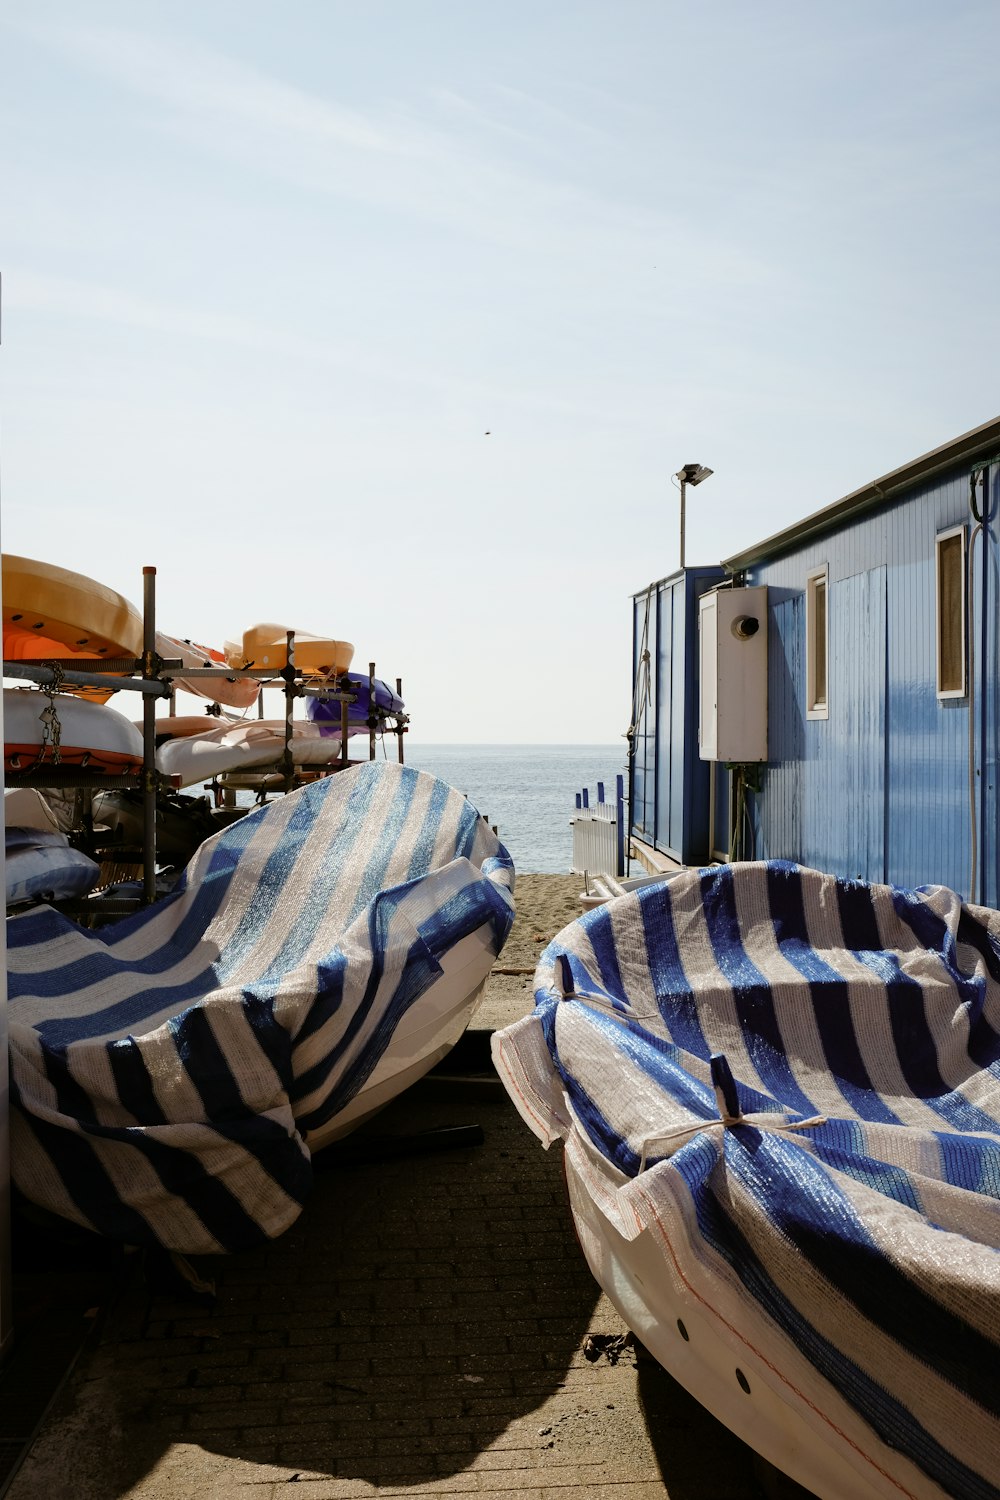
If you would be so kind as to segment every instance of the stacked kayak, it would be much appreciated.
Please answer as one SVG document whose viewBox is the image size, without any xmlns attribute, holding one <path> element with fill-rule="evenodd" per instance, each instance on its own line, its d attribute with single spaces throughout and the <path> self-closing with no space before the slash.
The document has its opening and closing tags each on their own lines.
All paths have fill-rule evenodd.
<svg viewBox="0 0 1000 1500">
<path fill-rule="evenodd" d="M 59 662 L 69 669 L 86 660 L 135 660 L 142 657 L 144 634 L 141 614 L 125 596 L 86 576 L 42 561 L 4 553 L 2 559 L 3 625 L 3 659 L 17 662 L 36 659 Z M 175 686 L 196 695 L 241 711 L 255 704 L 259 695 L 259 682 L 234 674 L 199 680 L 177 677 Z M 165 659 L 181 660 L 185 669 L 226 666 L 225 653 L 157 631 L 155 642 L 157 653 Z M 67 691 L 94 701 L 107 701 L 111 689 L 67 687 Z M 110 666 L 111 674 L 121 675 L 121 668 Z"/>
<path fill-rule="evenodd" d="M 179 777 L 178 786 L 187 786 L 238 770 L 249 770 L 278 763 L 285 752 L 285 720 L 246 719 L 219 723 L 203 721 L 214 726 L 164 739 L 156 750 L 156 768 L 166 776 Z M 322 727 L 307 720 L 294 720 L 291 744 L 294 766 L 305 768 L 326 767 L 340 755 L 340 740 L 332 741 Z"/>
<path fill-rule="evenodd" d="M 143 737 L 130 720 L 109 705 L 81 699 L 68 694 L 51 694 L 31 689 L 3 689 L 4 764 L 7 771 L 27 771 L 40 766 L 72 768 L 118 776 L 141 770 L 143 763 Z"/>
<path fill-rule="evenodd" d="M 123 595 L 73 571 L 5 552 L 2 557 L 3 633 L 3 659 L 13 661 L 36 659 L 59 661 L 72 668 L 75 660 L 137 658 L 143 651 L 143 624 L 139 612 Z M 105 702 L 111 690 L 91 688 L 79 690 L 82 696 Z"/>
<path fill-rule="evenodd" d="M 277 676 L 288 664 L 287 638 L 291 628 L 280 624 L 262 623 L 251 627 L 244 632 L 240 643 L 227 642 L 224 649 L 226 661 L 236 669 L 272 670 Z M 335 678 L 349 669 L 355 649 L 351 643 L 294 630 L 294 665 L 297 672 L 320 678 Z"/>
<path fill-rule="evenodd" d="M 130 797 L 137 784 L 134 778 L 152 758 L 159 776 L 157 825 L 168 801 L 167 782 L 177 789 L 221 780 L 227 794 L 239 788 L 264 796 L 347 767 L 346 737 L 393 727 L 403 733 L 402 699 L 386 684 L 349 671 L 355 647 L 349 642 L 269 623 L 254 625 L 221 652 L 182 637 L 156 631 L 153 650 L 161 665 L 156 698 L 186 691 L 212 704 L 206 715 L 175 713 L 153 717 L 150 746 L 145 744 L 147 717 L 127 719 L 107 699 L 145 686 L 132 681 L 141 670 L 146 629 L 141 613 L 122 595 L 81 574 L 32 559 L 3 554 L 3 649 L 11 677 L 37 676 L 42 688 L 4 689 L 5 768 L 18 789 L 45 787 L 54 798 L 70 796 L 114 777 L 123 795 L 115 804 L 115 838 L 134 822 Z M 291 699 L 312 688 L 301 717 L 269 719 L 245 716 L 260 701 L 262 683 L 269 680 Z M 75 802 L 73 833 L 86 833 L 88 848 L 100 849 L 83 803 Z M 176 801 L 168 807 L 172 822 L 183 814 L 186 835 L 195 836 L 204 820 Z M 324 693 L 350 692 L 346 736 L 341 703 L 321 697 Z M 45 670 L 14 667 L 32 661 Z M 67 681 L 67 673 L 83 677 L 83 682 Z"/>
<path fill-rule="evenodd" d="M 373 683 L 366 674 L 355 672 L 344 672 L 337 681 L 338 688 L 355 695 L 355 701 L 347 705 L 348 734 L 353 735 L 370 731 L 369 717 L 375 717 L 377 728 L 387 717 L 400 714 L 404 708 L 403 700 L 386 682 L 376 678 Z M 342 704 L 338 701 L 306 696 L 307 718 L 320 727 L 320 732 L 325 736 L 340 736 L 342 723 Z"/>
<path fill-rule="evenodd" d="M 233 676 L 215 676 L 205 679 L 188 678 L 180 675 L 174 679 L 174 687 L 205 699 L 239 710 L 245 710 L 257 703 L 261 685 L 255 678 L 242 676 L 234 672 Z M 183 662 L 182 669 L 213 668 L 226 664 L 225 655 L 211 648 L 157 632 L 156 648 L 159 655 L 166 660 L 179 659 Z"/>
</svg>

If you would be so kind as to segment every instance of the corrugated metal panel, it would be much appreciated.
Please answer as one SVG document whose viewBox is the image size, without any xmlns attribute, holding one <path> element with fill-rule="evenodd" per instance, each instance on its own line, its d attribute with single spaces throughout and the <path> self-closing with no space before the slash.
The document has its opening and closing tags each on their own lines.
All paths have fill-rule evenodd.
<svg viewBox="0 0 1000 1500">
<path fill-rule="evenodd" d="M 646 694 L 640 671 L 630 779 L 631 831 L 660 851 L 686 864 L 707 858 L 708 832 L 708 766 L 699 760 L 697 750 L 697 701 L 696 602 L 698 595 L 724 578 L 722 568 L 690 569 L 659 581 L 633 598 L 633 683 L 645 649 L 649 652 L 649 690 Z"/>
<path fill-rule="evenodd" d="M 657 595 L 658 634 L 657 649 L 658 711 L 657 718 L 660 731 L 658 738 L 657 783 L 657 819 L 655 843 L 656 848 L 672 848 L 671 814 L 674 805 L 673 782 L 674 767 L 673 738 L 671 733 L 663 734 L 664 720 L 668 725 L 672 719 L 673 699 L 673 654 L 675 650 L 683 651 L 683 636 L 678 637 L 674 627 L 674 601 L 680 585 L 676 583 L 660 588 Z M 678 668 L 683 671 L 683 659 Z"/>
<path fill-rule="evenodd" d="M 937 532 L 968 520 L 968 473 L 961 472 L 928 481 L 885 510 L 858 516 L 837 530 L 749 570 L 748 581 L 771 587 L 771 759 L 756 806 L 758 853 L 795 859 L 835 873 L 910 885 L 939 881 L 967 894 L 969 870 L 968 783 L 968 700 L 936 698 L 934 545 Z M 998 883 L 996 760 L 1000 701 L 996 686 L 999 656 L 994 562 L 988 570 L 994 595 L 985 604 L 990 627 L 976 648 L 987 663 L 984 835 L 983 899 L 995 901 Z M 825 563 L 829 569 L 830 719 L 805 720 L 805 579 L 810 570 Z M 997 537 L 989 543 L 995 560 Z"/>
<path fill-rule="evenodd" d="M 790 858 L 788 851 L 803 848 L 801 821 L 806 719 L 804 705 L 805 666 L 803 652 L 805 635 L 803 594 L 794 594 L 772 606 L 770 619 L 769 700 L 769 761 L 762 778 L 763 792 L 758 799 L 758 858 Z"/>
<path fill-rule="evenodd" d="M 652 842 L 655 835 L 655 820 L 656 710 L 657 704 L 654 665 L 656 658 L 656 593 L 652 589 L 644 595 L 635 597 L 633 609 L 633 697 L 632 756 L 630 768 L 630 796 L 633 829 L 640 836 Z"/>
<path fill-rule="evenodd" d="M 839 581 L 830 591 L 831 708 L 830 735 L 827 749 L 830 777 L 830 801 L 825 809 L 817 809 L 817 820 L 825 824 L 833 864 L 846 873 L 865 880 L 882 881 L 885 877 L 884 828 L 884 721 L 886 633 L 886 568 L 878 567 Z"/>
</svg>

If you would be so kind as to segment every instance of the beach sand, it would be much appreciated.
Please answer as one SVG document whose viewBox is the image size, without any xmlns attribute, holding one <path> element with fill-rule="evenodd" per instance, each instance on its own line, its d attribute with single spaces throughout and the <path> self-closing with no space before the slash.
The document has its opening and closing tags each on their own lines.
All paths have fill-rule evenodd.
<svg viewBox="0 0 1000 1500">
<path fill-rule="evenodd" d="M 583 877 L 575 874 L 523 874 L 515 877 L 515 923 L 488 981 L 485 992 L 472 1021 L 473 1029 L 498 1030 L 530 1011 L 533 1004 L 532 976 L 540 954 L 548 942 L 564 927 L 583 913 L 580 897 L 584 884 Z"/>
</svg>

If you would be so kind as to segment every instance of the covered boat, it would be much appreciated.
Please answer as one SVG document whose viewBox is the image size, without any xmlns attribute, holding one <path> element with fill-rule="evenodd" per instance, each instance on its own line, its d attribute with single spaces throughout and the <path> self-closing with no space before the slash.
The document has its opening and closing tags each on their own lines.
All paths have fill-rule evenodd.
<svg viewBox="0 0 1000 1500">
<path fill-rule="evenodd" d="M 7 920 L 13 1178 L 25 1196 L 53 1212 L 121 1241 L 198 1254 L 238 1250 L 280 1233 L 296 1218 L 310 1187 L 312 1151 L 349 1130 L 434 1064 L 462 1034 L 513 919 L 511 860 L 491 830 L 463 795 L 425 773 L 377 761 L 301 789 L 248 815 L 202 845 L 174 894 L 113 926 L 85 931 L 45 905 Z"/>
<path fill-rule="evenodd" d="M 516 1106 L 545 1145 L 563 1140 L 571 1206 L 590 1268 L 639 1338 L 692 1393 L 768 1460 L 825 1500 L 877 1497 L 984 1500 L 1000 1493 L 1000 956 L 1000 912 L 967 906 L 941 886 L 909 891 L 840 880 L 786 863 L 753 863 L 692 872 L 619 898 L 573 922 L 544 951 L 536 975 L 534 1012 L 494 1037 L 494 1060 Z"/>
</svg>

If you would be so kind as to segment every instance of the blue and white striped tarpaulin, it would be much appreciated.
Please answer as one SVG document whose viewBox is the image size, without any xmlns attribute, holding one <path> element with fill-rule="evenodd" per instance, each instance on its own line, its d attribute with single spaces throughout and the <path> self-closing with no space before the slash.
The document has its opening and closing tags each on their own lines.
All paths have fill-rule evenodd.
<svg viewBox="0 0 1000 1500">
<path fill-rule="evenodd" d="M 172 896 L 111 927 L 86 931 L 47 906 L 11 918 L 7 923 L 10 1042 L 13 1091 L 12 1170 L 24 1195 L 56 1213 L 120 1240 L 193 1253 L 234 1251 L 279 1233 L 297 1216 L 311 1185 L 309 1136 L 321 1135 L 358 1095 L 382 1059 L 389 1062 L 395 1031 L 420 1013 L 460 944 L 467 974 L 484 978 L 513 921 L 513 867 L 497 837 L 461 794 L 432 777 L 398 765 L 374 762 L 305 787 L 247 815 L 200 847 Z"/>
<path fill-rule="evenodd" d="M 824 1391 L 834 1390 L 890 1450 L 906 1455 L 934 1492 L 975 1500 L 1000 1494 L 1000 913 L 967 906 L 941 886 L 910 891 L 843 881 L 786 863 L 756 863 L 688 873 L 597 908 L 566 928 L 544 951 L 535 977 L 535 1012 L 494 1038 L 496 1064 L 520 1112 L 546 1145 L 561 1137 L 604 1220 L 630 1244 L 648 1229 L 707 1306 L 726 1307 L 731 1327 L 750 1315 L 767 1331 L 762 1359 L 775 1370 L 794 1359 L 816 1383 L 805 1397 L 822 1419 Z M 904 1482 L 885 1492 L 913 1494 Z"/>
</svg>

